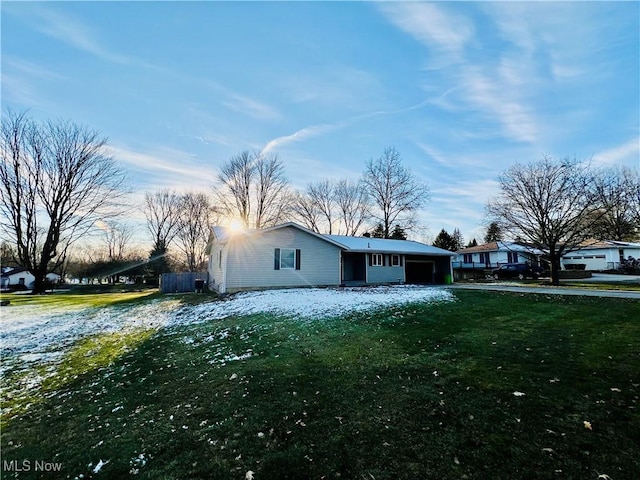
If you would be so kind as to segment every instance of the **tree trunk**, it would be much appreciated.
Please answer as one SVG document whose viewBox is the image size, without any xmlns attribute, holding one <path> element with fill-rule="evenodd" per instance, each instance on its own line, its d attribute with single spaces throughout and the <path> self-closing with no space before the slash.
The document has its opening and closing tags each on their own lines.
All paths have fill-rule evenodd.
<svg viewBox="0 0 640 480">
<path fill-rule="evenodd" d="M 35 295 L 36 294 L 41 294 L 45 293 L 46 285 L 46 272 L 38 271 L 34 271 L 31 273 L 35 276 L 34 285 L 31 293 Z"/>
<path fill-rule="evenodd" d="M 561 268 L 560 257 L 561 256 L 554 251 L 550 252 L 551 276 L 551 284 L 555 286 L 559 286 L 559 275 Z"/>
</svg>

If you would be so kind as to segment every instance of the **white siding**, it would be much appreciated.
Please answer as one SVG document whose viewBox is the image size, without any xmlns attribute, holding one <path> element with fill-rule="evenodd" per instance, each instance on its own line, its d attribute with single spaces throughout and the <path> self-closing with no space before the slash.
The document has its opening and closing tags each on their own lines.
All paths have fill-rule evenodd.
<svg viewBox="0 0 640 480">
<path fill-rule="evenodd" d="M 226 264 L 227 250 L 224 244 L 218 244 L 217 242 L 213 242 L 209 254 L 208 273 L 209 271 L 209 289 L 217 291 L 219 293 L 225 293 L 225 268 Z"/>
<path fill-rule="evenodd" d="M 640 258 L 640 248 L 624 246 L 617 246 L 609 248 L 602 248 L 584 249 L 572 252 L 562 257 L 562 265 L 565 269 L 567 265 L 584 264 L 586 270 L 594 270 L 592 271 L 605 270 L 611 268 L 616 268 L 620 263 L 620 250 L 622 250 L 622 254 L 625 259 L 631 256 L 634 258 Z"/>
<path fill-rule="evenodd" d="M 287 227 L 235 238 L 229 240 L 226 262 L 227 272 L 226 291 L 231 292 L 248 289 L 307 286 L 327 286 L 340 284 L 340 248 L 294 227 Z M 290 269 L 275 270 L 274 265 L 274 253 L 276 248 L 284 248 L 299 249 L 301 254 L 300 270 Z"/>
</svg>

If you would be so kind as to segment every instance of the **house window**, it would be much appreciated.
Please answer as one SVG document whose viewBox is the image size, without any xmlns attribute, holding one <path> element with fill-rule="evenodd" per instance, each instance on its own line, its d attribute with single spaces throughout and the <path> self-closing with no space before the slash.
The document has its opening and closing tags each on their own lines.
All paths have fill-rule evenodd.
<svg viewBox="0 0 640 480">
<path fill-rule="evenodd" d="M 383 266 L 383 255 L 381 254 L 371 254 L 372 262 L 372 266 Z"/>
<path fill-rule="evenodd" d="M 624 262 L 625 259 L 624 254 L 624 249 L 618 249 L 619 257 L 620 262 Z"/>
<path fill-rule="evenodd" d="M 480 258 L 480 263 L 484 263 L 486 265 L 490 265 L 490 254 L 488 253 L 481 253 L 479 254 Z"/>
<path fill-rule="evenodd" d="M 280 266 L 281 269 L 295 269 L 295 249 L 281 249 Z"/>
<path fill-rule="evenodd" d="M 516 252 L 507 252 L 508 262 L 509 263 L 518 263 L 518 253 Z"/>
<path fill-rule="evenodd" d="M 301 260 L 301 253 L 300 249 L 276 248 L 274 251 L 274 269 L 278 270 L 285 269 L 283 270 L 291 269 L 300 270 Z"/>
<path fill-rule="evenodd" d="M 223 268 L 222 267 L 222 248 L 219 252 L 219 259 L 218 257 L 219 269 Z"/>
<path fill-rule="evenodd" d="M 400 266 L 400 256 L 398 255 L 392 255 L 391 258 L 391 265 L 394 266 Z"/>
<path fill-rule="evenodd" d="M 473 263 L 472 256 L 473 258 L 473 254 L 463 254 L 463 263 Z"/>
<path fill-rule="evenodd" d="M 25 285 L 25 279 L 24 277 L 20 277 L 18 281 L 18 284 L 21 285 Z"/>
</svg>

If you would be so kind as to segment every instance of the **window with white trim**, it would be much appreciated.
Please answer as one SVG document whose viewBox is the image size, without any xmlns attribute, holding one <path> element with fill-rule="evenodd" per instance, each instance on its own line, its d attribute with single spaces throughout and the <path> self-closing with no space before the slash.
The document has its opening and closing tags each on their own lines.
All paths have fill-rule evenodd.
<svg viewBox="0 0 640 480">
<path fill-rule="evenodd" d="M 381 254 L 371 254 L 372 256 L 372 266 L 383 266 L 383 255 Z"/>
<path fill-rule="evenodd" d="M 280 269 L 295 269 L 295 249 L 288 249 L 282 248 L 280 254 Z"/>
</svg>

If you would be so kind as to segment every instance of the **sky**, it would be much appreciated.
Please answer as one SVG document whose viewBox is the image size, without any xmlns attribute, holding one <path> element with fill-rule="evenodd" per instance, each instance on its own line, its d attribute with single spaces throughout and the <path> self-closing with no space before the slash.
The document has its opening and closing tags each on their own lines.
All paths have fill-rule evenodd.
<svg viewBox="0 0 640 480">
<path fill-rule="evenodd" d="M 485 236 L 485 201 L 499 192 L 498 176 L 512 165 L 540 160 L 544 156 L 590 160 L 594 168 L 613 166 L 640 167 L 640 2 L 207 2 L 15 2 L 3 0 L 1 4 L 1 108 L 25 111 L 35 120 L 67 119 L 99 131 L 108 138 L 112 155 L 129 174 L 133 205 L 141 205 L 143 192 L 164 189 L 212 191 L 219 167 L 244 149 L 278 154 L 292 187 L 302 189 L 309 183 L 324 179 L 358 179 L 369 160 L 379 158 L 387 147 L 394 147 L 417 180 L 428 184 L 431 197 L 420 212 L 417 239 L 433 239 L 441 229 L 460 230 L 466 241 Z M 144 218 L 139 210 L 130 211 L 133 222 Z"/>
</svg>

